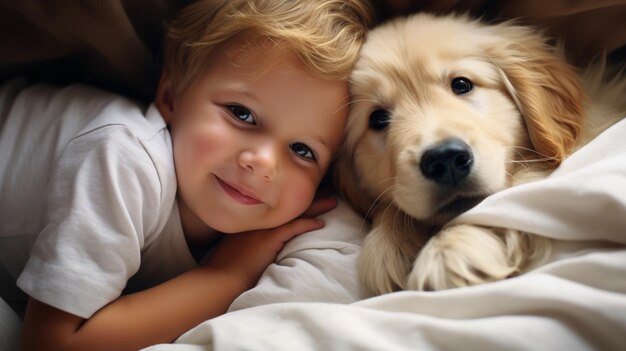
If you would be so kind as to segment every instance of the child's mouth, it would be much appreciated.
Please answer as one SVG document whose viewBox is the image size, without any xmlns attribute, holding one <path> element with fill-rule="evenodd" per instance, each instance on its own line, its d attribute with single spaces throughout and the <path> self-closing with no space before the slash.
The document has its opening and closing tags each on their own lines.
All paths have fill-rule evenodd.
<svg viewBox="0 0 626 351">
<path fill-rule="evenodd" d="M 257 204 L 261 203 L 261 201 L 251 195 L 245 194 L 244 192 L 234 185 L 230 184 L 216 176 L 215 177 L 217 181 L 225 191 L 228 195 L 236 201 L 240 203 L 248 205 Z"/>
</svg>

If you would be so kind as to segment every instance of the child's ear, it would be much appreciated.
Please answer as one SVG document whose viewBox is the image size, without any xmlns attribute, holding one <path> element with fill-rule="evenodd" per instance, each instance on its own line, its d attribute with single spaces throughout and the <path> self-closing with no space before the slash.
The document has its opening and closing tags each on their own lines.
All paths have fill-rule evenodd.
<svg viewBox="0 0 626 351">
<path fill-rule="evenodd" d="M 161 76 L 155 99 L 155 104 L 164 119 L 166 123 L 170 123 L 173 117 L 174 105 L 174 98 L 172 84 L 168 74 L 165 70 Z"/>
</svg>

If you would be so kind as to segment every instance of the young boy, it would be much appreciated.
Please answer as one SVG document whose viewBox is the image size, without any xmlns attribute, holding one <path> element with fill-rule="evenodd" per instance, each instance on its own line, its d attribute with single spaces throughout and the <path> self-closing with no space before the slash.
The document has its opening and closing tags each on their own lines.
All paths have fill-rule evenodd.
<svg viewBox="0 0 626 351">
<path fill-rule="evenodd" d="M 46 86 L 25 87 L 19 80 L 2 87 L 0 106 L 0 190 L 0 254 L 3 300 L 20 300 L 16 285 L 30 297 L 23 324 L 22 346 L 27 349 L 134 350 L 156 343 L 169 342 L 201 321 L 224 313 L 236 296 L 253 286 L 287 240 L 301 233 L 319 228 L 324 224 L 311 218 L 334 207 L 334 199 L 311 201 L 341 139 L 347 113 L 349 93 L 346 80 L 367 29 L 370 14 L 368 4 L 357 0 L 255 1 L 197 1 L 181 12 L 169 30 L 165 51 L 165 67 L 154 103 L 146 109 L 124 98 L 83 86 L 72 86 L 59 90 Z"/>
</svg>

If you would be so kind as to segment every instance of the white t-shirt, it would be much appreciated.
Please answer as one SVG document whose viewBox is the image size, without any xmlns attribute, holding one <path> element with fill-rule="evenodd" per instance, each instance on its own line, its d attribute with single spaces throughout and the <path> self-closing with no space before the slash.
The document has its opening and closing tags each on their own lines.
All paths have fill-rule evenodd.
<svg viewBox="0 0 626 351">
<path fill-rule="evenodd" d="M 176 183 L 170 135 L 163 119 L 153 104 L 146 109 L 138 104 L 122 97 L 82 85 L 74 85 L 61 89 L 46 85 L 26 86 L 23 81 L 12 81 L 0 88 L 0 295 L 10 303 L 27 298 L 16 286 L 32 297 L 64 311 L 86 318 L 125 292 L 142 290 L 160 283 L 196 266 L 186 244 L 175 199 Z"/>
</svg>

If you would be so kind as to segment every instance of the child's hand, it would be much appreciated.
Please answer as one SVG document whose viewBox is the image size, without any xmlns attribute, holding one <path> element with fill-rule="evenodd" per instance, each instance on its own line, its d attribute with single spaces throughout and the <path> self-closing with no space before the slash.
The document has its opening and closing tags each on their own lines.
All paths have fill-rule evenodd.
<svg viewBox="0 0 626 351">
<path fill-rule="evenodd" d="M 251 231 L 233 234 L 226 234 L 218 245 L 208 261 L 207 265 L 230 273 L 241 278 L 243 283 L 249 288 L 254 286 L 267 266 L 274 262 L 276 256 L 287 241 L 300 234 L 322 228 L 324 224 L 323 220 L 313 218 L 334 208 L 337 203 L 335 198 L 327 197 L 314 200 L 310 207 L 299 217 L 285 224 L 275 228 Z"/>
</svg>

